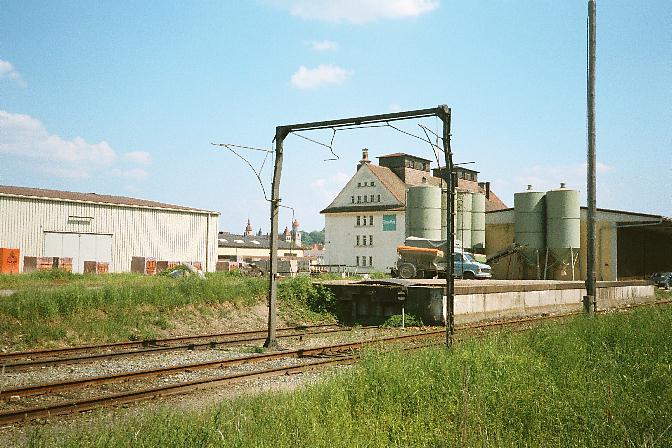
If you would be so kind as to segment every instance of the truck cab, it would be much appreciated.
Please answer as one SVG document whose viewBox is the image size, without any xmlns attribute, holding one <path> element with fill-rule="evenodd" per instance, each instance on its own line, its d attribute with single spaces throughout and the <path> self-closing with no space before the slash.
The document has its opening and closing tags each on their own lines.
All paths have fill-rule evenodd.
<svg viewBox="0 0 672 448">
<path fill-rule="evenodd" d="M 461 277 L 467 279 L 487 279 L 492 278 L 491 269 L 489 265 L 477 261 L 471 253 L 467 252 L 457 252 L 453 254 L 454 277 Z"/>
</svg>

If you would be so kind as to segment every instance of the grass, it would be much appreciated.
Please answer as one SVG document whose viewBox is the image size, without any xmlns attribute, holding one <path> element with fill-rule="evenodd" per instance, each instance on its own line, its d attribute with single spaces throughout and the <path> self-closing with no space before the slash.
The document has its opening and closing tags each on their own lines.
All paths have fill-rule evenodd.
<svg viewBox="0 0 672 448">
<path fill-rule="evenodd" d="M 360 447 L 515 447 L 672 446 L 672 308 L 662 307 L 592 318 L 577 318 L 564 325 L 551 324 L 523 333 L 504 332 L 458 344 L 450 351 L 438 347 L 411 353 L 389 353 L 367 352 L 359 366 L 293 392 L 265 394 L 228 401 L 204 411 L 163 411 L 132 417 L 117 412 L 113 422 L 88 423 L 57 434 L 45 426 L 30 433 L 27 445 L 38 447 L 54 446 L 65 447 L 217 447 Z"/>
<path fill-rule="evenodd" d="M 155 338 L 163 330 L 170 329 L 174 322 L 197 321 L 200 317 L 225 318 L 230 309 L 243 309 L 263 302 L 267 292 L 267 279 L 247 277 L 228 273 L 209 273 L 205 281 L 194 276 L 176 279 L 165 276 L 150 277 L 128 274 L 113 274 L 102 276 L 76 275 L 55 271 L 15 276 L 0 276 L 0 289 L 9 287 L 17 291 L 14 295 L 0 299 L 0 342 L 6 347 L 17 349 L 31 347 Z M 326 309 L 311 308 L 309 301 L 319 296 L 308 279 L 297 278 L 282 281 L 279 288 L 279 315 L 289 322 L 294 323 L 333 319 Z"/>
</svg>

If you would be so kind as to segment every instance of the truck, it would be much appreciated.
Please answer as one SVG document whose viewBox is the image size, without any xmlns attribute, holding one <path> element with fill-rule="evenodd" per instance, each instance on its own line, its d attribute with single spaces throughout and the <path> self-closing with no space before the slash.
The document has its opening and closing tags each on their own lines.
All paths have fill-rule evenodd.
<svg viewBox="0 0 672 448">
<path fill-rule="evenodd" d="M 391 273 L 395 277 L 407 279 L 416 278 L 433 278 L 440 275 L 445 275 L 446 265 L 444 253 L 439 247 L 445 247 L 445 241 L 435 241 L 418 238 L 407 238 L 404 245 L 397 246 L 398 259 Z M 453 276 L 468 279 L 487 279 L 492 277 L 490 266 L 476 260 L 473 254 L 464 251 L 459 244 L 453 256 Z"/>
</svg>

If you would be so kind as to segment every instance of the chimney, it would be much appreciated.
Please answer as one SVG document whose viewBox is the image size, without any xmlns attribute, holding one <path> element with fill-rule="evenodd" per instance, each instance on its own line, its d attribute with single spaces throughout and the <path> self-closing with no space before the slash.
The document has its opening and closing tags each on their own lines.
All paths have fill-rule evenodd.
<svg viewBox="0 0 672 448">
<path fill-rule="evenodd" d="M 359 162 L 357 166 L 357 170 L 358 170 L 365 164 L 370 164 L 371 162 L 368 157 L 368 148 L 363 148 L 362 151 L 362 158 Z"/>
<path fill-rule="evenodd" d="M 488 181 L 489 182 L 485 182 L 485 193 L 486 199 L 490 199 L 490 182 Z"/>
</svg>

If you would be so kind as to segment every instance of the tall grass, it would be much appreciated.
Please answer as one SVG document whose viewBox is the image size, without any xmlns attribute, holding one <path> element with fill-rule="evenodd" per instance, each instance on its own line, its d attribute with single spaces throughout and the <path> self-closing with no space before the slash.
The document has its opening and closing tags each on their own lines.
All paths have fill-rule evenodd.
<svg viewBox="0 0 672 448">
<path fill-rule="evenodd" d="M 183 319 L 182 313 L 201 315 L 212 315 L 214 309 L 223 304 L 239 309 L 256 305 L 266 297 L 267 280 L 226 273 L 208 274 L 205 281 L 194 276 L 175 279 L 165 276 L 146 277 L 126 274 L 96 277 L 97 284 L 92 284 L 88 276 L 54 272 L 30 274 L 26 279 L 15 281 L 22 286 L 14 295 L 0 299 L 0 343 L 13 348 L 119 340 L 155 338 L 157 333 L 170 327 L 171 323 Z M 314 289 L 309 279 L 289 279 L 280 284 L 279 303 L 280 315 L 293 322 L 329 318 L 327 311 L 316 306 L 315 299 L 323 296 L 321 289 Z"/>
<path fill-rule="evenodd" d="M 439 347 L 412 353 L 367 353 L 357 367 L 291 393 L 265 394 L 221 403 L 208 411 L 192 412 L 163 411 L 138 417 L 118 415 L 113 422 L 105 421 L 93 427 L 86 425 L 57 435 L 42 427 L 30 435 L 29 446 L 160 447 L 360 447 L 501 447 L 672 446 L 672 311 L 669 307 L 590 319 L 578 318 L 565 325 L 551 325 L 522 333 L 504 333 L 461 343 L 449 351 Z"/>
</svg>

